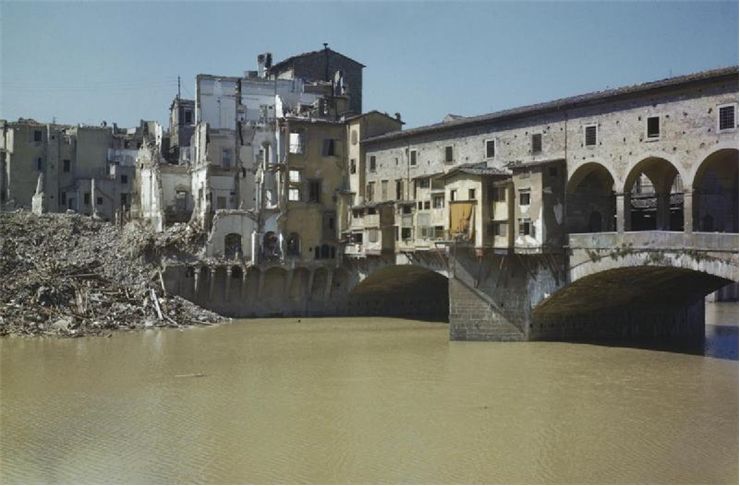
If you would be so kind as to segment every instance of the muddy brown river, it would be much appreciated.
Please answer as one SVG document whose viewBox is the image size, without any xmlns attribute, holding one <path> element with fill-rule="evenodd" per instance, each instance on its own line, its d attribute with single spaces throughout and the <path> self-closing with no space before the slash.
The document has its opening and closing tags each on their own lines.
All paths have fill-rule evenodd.
<svg viewBox="0 0 740 486">
<path fill-rule="evenodd" d="M 4 483 L 532 483 L 738 483 L 738 405 L 737 304 L 710 305 L 709 345 L 716 340 L 722 350 L 703 356 L 632 348 L 560 343 L 449 343 L 445 324 L 384 318 L 277 319 L 240 321 L 209 328 L 118 333 L 111 336 L 73 339 L 7 338 L 0 340 L 0 481 Z"/>
</svg>

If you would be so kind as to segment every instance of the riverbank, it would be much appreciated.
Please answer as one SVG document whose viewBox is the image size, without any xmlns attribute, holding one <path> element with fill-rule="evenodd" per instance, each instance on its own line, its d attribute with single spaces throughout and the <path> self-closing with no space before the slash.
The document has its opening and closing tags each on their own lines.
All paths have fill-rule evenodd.
<svg viewBox="0 0 740 486">
<path fill-rule="evenodd" d="M 180 225 L 165 233 L 156 234 L 137 223 L 130 223 L 121 228 L 107 222 L 76 214 L 47 214 L 38 216 L 25 210 L 9 213 L 0 213 L 0 274 L 3 280 L 0 284 L 0 335 L 39 335 L 78 336 L 104 334 L 112 330 L 158 327 L 176 327 L 213 324 L 225 320 L 222 316 L 202 308 L 184 299 L 166 294 L 161 281 L 161 265 L 164 258 L 191 259 L 202 244 L 203 235 L 186 225 Z"/>
</svg>

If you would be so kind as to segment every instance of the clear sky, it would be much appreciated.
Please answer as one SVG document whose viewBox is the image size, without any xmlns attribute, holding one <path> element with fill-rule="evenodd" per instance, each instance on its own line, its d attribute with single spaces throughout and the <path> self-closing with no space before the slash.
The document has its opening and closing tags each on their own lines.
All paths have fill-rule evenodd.
<svg viewBox="0 0 740 486">
<path fill-rule="evenodd" d="M 104 120 L 132 127 L 142 118 L 167 123 L 167 110 L 176 90 L 176 76 L 182 76 L 184 97 L 193 97 L 195 74 L 237 75 L 256 68 L 256 55 L 271 51 L 276 62 L 291 55 L 321 48 L 323 42 L 367 66 L 364 72 L 364 109 L 402 113 L 407 128 L 439 121 L 448 113 L 472 115 L 608 88 L 649 81 L 706 69 L 738 64 L 738 1 L 712 2 L 275 2 L 161 2 L 0 2 L 0 118 L 30 117 L 42 121 L 97 124 Z"/>
</svg>

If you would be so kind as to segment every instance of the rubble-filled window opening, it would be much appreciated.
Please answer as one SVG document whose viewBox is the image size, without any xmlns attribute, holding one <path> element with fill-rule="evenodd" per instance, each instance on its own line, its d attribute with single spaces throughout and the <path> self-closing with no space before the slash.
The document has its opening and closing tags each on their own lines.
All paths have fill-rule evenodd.
<svg viewBox="0 0 740 486">
<path fill-rule="evenodd" d="M 327 156 L 333 156 L 337 155 L 336 152 L 336 144 L 334 139 L 324 139 L 323 146 L 322 155 Z"/>
<path fill-rule="evenodd" d="M 315 203 L 320 203 L 321 195 L 321 180 L 310 180 L 308 186 L 309 184 L 309 193 L 308 202 Z"/>
<path fill-rule="evenodd" d="M 597 125 L 588 125 L 584 127 L 584 142 L 585 146 L 597 146 Z"/>
<path fill-rule="evenodd" d="M 388 180 L 382 180 L 381 183 L 381 200 L 384 201 L 388 200 Z"/>
<path fill-rule="evenodd" d="M 409 154 L 409 164 L 413 166 L 417 164 L 417 150 L 411 150 Z"/>
<path fill-rule="evenodd" d="M 264 235 L 263 239 L 262 250 L 263 256 L 267 259 L 273 259 L 279 257 L 279 244 L 277 235 L 274 232 L 270 231 Z"/>
<path fill-rule="evenodd" d="M 720 106 L 718 110 L 719 124 L 719 131 L 725 131 L 733 130 L 736 128 L 735 113 L 735 104 Z"/>
<path fill-rule="evenodd" d="M 376 170 L 376 156 L 370 156 L 369 159 L 369 168 L 370 172 L 375 172 Z"/>
<path fill-rule="evenodd" d="M 442 195 L 434 195 L 433 198 L 433 208 L 436 209 L 440 209 L 444 208 L 444 196 Z"/>
<path fill-rule="evenodd" d="M 476 190 L 471 188 L 470 190 L 469 188 L 469 195 L 468 199 L 471 200 L 475 200 L 476 198 Z"/>
<path fill-rule="evenodd" d="M 350 174 L 355 174 L 357 170 L 356 164 L 356 160 L 354 159 L 350 159 Z"/>
<path fill-rule="evenodd" d="M 242 256 L 242 238 L 240 234 L 236 233 L 228 233 L 224 238 L 224 254 L 226 258 L 236 258 Z"/>
<path fill-rule="evenodd" d="M 490 159 L 495 157 L 495 140 L 486 140 L 485 142 L 486 158 Z"/>
<path fill-rule="evenodd" d="M 524 206 L 525 205 L 530 205 L 531 199 L 531 194 L 530 189 L 522 189 L 520 190 L 519 199 L 519 204 Z"/>
<path fill-rule="evenodd" d="M 287 242 L 286 249 L 288 256 L 300 256 L 300 238 L 298 234 L 294 232 L 289 235 Z"/>
<path fill-rule="evenodd" d="M 396 200 L 402 200 L 403 198 L 403 180 L 401 179 L 397 179 L 396 182 Z"/>
<path fill-rule="evenodd" d="M 541 132 L 536 134 L 532 134 L 531 141 L 531 149 L 533 154 L 537 154 L 542 152 L 542 136 Z"/>
<path fill-rule="evenodd" d="M 304 150 L 303 139 L 303 134 L 299 132 L 291 132 L 289 135 L 289 153 L 294 154 L 302 154 Z"/>
<path fill-rule="evenodd" d="M 450 190 L 450 201 L 455 201 L 456 199 L 457 190 L 453 189 L 454 190 Z"/>
<path fill-rule="evenodd" d="M 34 142 L 41 142 L 42 140 L 42 132 L 39 130 L 35 130 L 34 133 Z"/>
<path fill-rule="evenodd" d="M 519 236 L 528 236 L 535 237 L 534 231 L 534 227 L 531 222 L 530 218 L 519 218 Z"/>
<path fill-rule="evenodd" d="M 68 173 L 70 172 L 71 168 L 71 161 L 68 159 L 64 159 L 63 162 L 63 172 Z"/>
<path fill-rule="evenodd" d="M 445 163 L 449 163 L 453 162 L 454 158 L 453 150 L 453 146 L 446 146 L 445 149 Z"/>
<path fill-rule="evenodd" d="M 647 139 L 656 139 L 660 137 L 660 118 L 657 116 L 647 117 Z"/>
</svg>

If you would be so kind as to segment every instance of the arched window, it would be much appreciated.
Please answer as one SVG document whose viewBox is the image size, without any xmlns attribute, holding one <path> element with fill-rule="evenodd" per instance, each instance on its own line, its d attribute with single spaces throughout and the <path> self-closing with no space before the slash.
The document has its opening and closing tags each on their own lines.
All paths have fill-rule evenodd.
<svg viewBox="0 0 740 486">
<path fill-rule="evenodd" d="M 294 232 L 289 235 L 287 242 L 287 256 L 300 256 L 300 238 L 298 234 Z"/>
<path fill-rule="evenodd" d="M 240 234 L 236 233 L 230 233 L 225 236 L 224 241 L 224 256 L 227 258 L 240 258 L 242 255 L 242 239 Z"/>
</svg>

